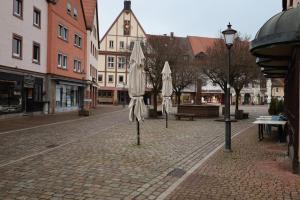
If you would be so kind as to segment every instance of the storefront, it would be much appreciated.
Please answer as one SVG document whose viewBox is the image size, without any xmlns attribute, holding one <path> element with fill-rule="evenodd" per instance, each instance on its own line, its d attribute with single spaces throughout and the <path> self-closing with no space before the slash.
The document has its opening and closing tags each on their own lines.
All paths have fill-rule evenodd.
<svg viewBox="0 0 300 200">
<path fill-rule="evenodd" d="M 43 78 L 32 76 L 34 75 L 22 75 L 14 74 L 10 73 L 0 72 L 0 115 L 6 114 L 35 112 L 43 111 Z"/>
<path fill-rule="evenodd" d="M 284 128 L 288 136 L 288 154 L 291 160 L 293 171 L 295 173 L 299 173 L 299 96 L 300 50 L 300 7 L 286 10 L 277 14 L 264 24 L 257 34 L 255 39 L 251 42 L 251 53 L 257 57 L 257 63 L 260 67 L 266 78 L 281 78 L 285 79 L 285 89 L 284 94 L 285 114 L 288 119 L 288 125 Z"/>
</svg>

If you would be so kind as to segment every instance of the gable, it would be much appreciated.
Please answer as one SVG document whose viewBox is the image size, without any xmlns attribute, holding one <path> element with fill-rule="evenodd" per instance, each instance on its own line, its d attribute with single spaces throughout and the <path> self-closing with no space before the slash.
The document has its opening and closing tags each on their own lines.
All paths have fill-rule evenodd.
<svg viewBox="0 0 300 200">
<path fill-rule="evenodd" d="M 138 20 L 132 11 L 128 11 L 122 10 L 122 11 L 115 20 L 104 35 L 101 40 L 100 43 L 102 43 L 105 38 L 109 35 L 113 35 L 124 36 L 126 37 L 126 35 L 124 35 L 124 20 L 129 20 L 131 25 L 131 32 L 129 36 L 130 37 L 135 37 L 137 36 L 146 37 L 146 34 L 143 28 Z"/>
</svg>

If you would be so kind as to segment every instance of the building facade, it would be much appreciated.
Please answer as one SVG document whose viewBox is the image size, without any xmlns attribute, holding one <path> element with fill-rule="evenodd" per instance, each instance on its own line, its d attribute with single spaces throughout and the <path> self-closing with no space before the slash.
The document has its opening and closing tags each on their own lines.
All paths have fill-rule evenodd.
<svg viewBox="0 0 300 200">
<path fill-rule="evenodd" d="M 98 72 L 97 68 L 98 64 L 99 55 L 98 50 L 99 52 L 99 28 L 98 17 L 97 0 L 83 0 L 83 4 L 85 16 L 87 27 L 87 49 L 86 47 L 87 55 L 87 61 L 86 65 L 87 69 L 86 74 L 86 81 L 87 81 L 85 93 L 85 105 L 88 109 L 91 108 L 95 108 L 97 105 L 98 83 L 97 84 Z"/>
<path fill-rule="evenodd" d="M 49 112 L 51 113 L 75 110 L 83 106 L 86 74 L 87 74 L 87 39 L 86 22 L 82 2 L 81 0 L 50 0 L 48 7 L 48 46 L 47 79 L 46 86 L 47 84 L 47 99 L 49 102 Z"/>
<path fill-rule="evenodd" d="M 131 1 L 125 0 L 124 3 L 124 8 L 100 41 L 99 63 L 98 66 L 98 83 L 100 87 L 98 98 L 98 103 L 104 103 L 117 104 L 119 103 L 124 104 L 129 102 L 128 96 L 127 83 L 129 68 L 129 60 L 134 41 L 139 40 L 143 42 L 146 40 L 146 34 L 144 30 L 136 17 L 131 9 Z"/>
<path fill-rule="evenodd" d="M 0 49 L 0 115 L 7 114 L 43 111 L 43 107 L 45 98 L 45 75 L 47 71 L 47 51 L 48 47 L 47 43 L 48 23 L 47 19 L 48 13 L 48 4 L 46 0 L 33 0 L 29 1 L 19 0 L 1 1 L 0 26 L 4 28 L 1 32 Z"/>
</svg>

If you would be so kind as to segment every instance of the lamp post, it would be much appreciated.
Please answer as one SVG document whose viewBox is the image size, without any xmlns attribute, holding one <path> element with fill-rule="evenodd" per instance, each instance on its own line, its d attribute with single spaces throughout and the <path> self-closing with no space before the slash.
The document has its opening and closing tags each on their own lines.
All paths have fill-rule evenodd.
<svg viewBox="0 0 300 200">
<path fill-rule="evenodd" d="M 225 151 L 229 152 L 233 151 L 231 149 L 231 128 L 230 109 L 230 75 L 231 55 L 231 48 L 233 45 L 233 44 L 237 31 L 231 28 L 233 26 L 229 23 L 226 30 L 222 31 L 222 35 L 223 33 L 225 43 L 228 50 L 228 65 L 227 78 L 225 86 Z"/>
<path fill-rule="evenodd" d="M 127 83 L 123 82 L 123 108 L 125 108 L 126 100 L 126 94 L 125 87 L 126 89 L 126 84 Z"/>
</svg>

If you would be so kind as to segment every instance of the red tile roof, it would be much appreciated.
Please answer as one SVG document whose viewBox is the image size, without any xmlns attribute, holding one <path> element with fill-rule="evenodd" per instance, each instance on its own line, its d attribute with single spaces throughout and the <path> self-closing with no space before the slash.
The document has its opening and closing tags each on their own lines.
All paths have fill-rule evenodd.
<svg viewBox="0 0 300 200">
<path fill-rule="evenodd" d="M 208 47 L 210 47 L 214 45 L 214 42 L 218 40 L 218 38 L 210 38 L 204 37 L 192 36 L 188 36 L 188 39 L 192 49 L 194 56 L 198 55 L 200 53 L 206 53 Z"/>
<path fill-rule="evenodd" d="M 93 25 L 94 16 L 97 4 L 97 0 L 82 0 L 83 7 L 86 21 L 87 27 L 88 29 L 92 29 Z"/>
</svg>

